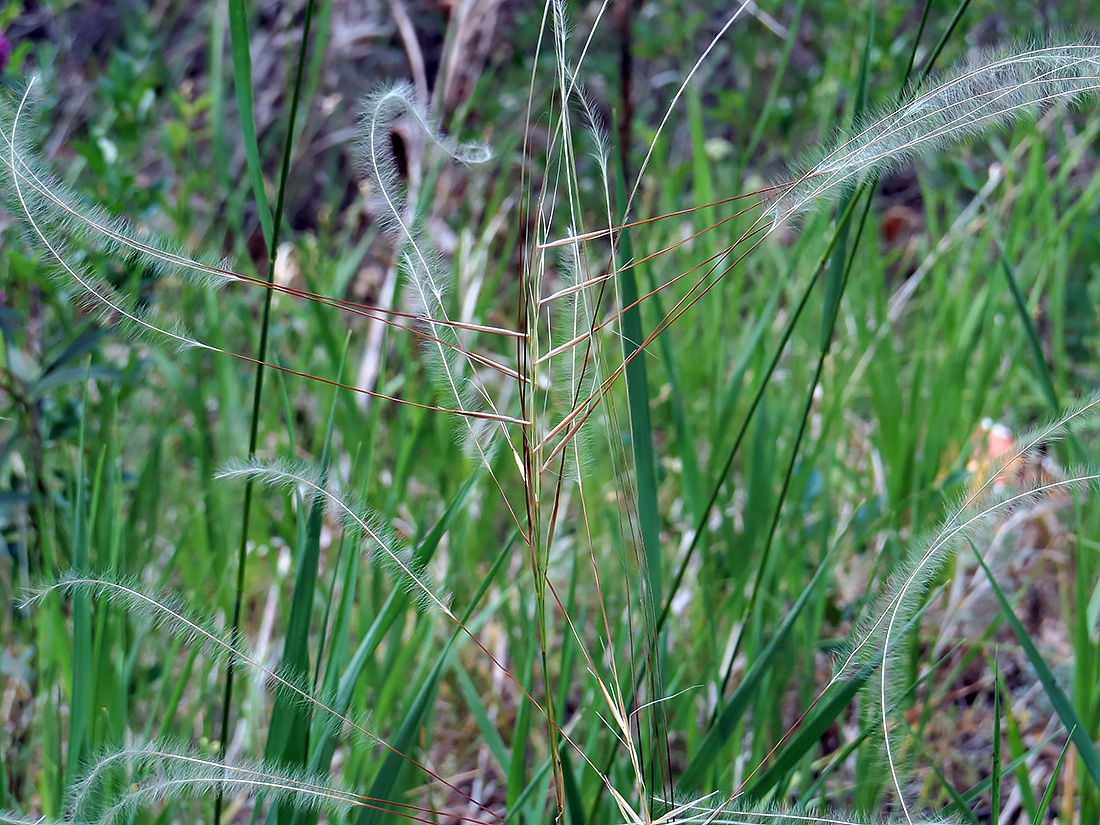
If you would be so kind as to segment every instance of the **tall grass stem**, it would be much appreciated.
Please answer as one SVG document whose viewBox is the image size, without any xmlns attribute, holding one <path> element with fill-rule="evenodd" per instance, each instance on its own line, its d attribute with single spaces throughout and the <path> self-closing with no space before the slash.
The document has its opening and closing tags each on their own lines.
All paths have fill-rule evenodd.
<svg viewBox="0 0 1100 825">
<path fill-rule="evenodd" d="M 270 232 L 266 234 L 268 242 L 268 269 L 266 279 L 269 285 L 273 284 L 287 183 L 293 150 L 295 128 L 315 0 L 308 0 L 301 38 L 281 167 L 275 214 Z M 265 292 L 256 362 L 255 379 L 251 413 L 248 452 L 249 460 L 254 460 L 259 438 L 259 426 L 266 359 L 269 341 L 270 319 L 274 291 L 268 288 Z M 255 481 L 249 477 L 246 481 L 243 497 L 231 631 L 231 640 L 234 645 L 238 643 L 246 579 L 247 549 Z M 232 657 L 226 663 L 226 676 L 220 725 L 219 760 L 224 762 L 227 753 L 234 678 L 234 663 Z M 244 56 L 248 61 L 249 41 L 246 20 L 242 29 L 243 0 L 230 0 L 231 38 L 236 61 L 243 50 Z M 240 86 L 247 81 L 247 106 L 240 106 L 242 123 L 255 123 L 251 103 L 251 71 L 237 77 L 239 102 L 246 99 Z M 220 785 L 214 800 L 213 825 L 221 825 L 223 795 Z M 261 215 L 268 209 L 264 196 L 262 175 L 257 185 L 257 199 Z M 250 150 L 257 151 L 253 126 Z M 249 143 L 249 132 L 245 129 L 245 140 Z"/>
</svg>

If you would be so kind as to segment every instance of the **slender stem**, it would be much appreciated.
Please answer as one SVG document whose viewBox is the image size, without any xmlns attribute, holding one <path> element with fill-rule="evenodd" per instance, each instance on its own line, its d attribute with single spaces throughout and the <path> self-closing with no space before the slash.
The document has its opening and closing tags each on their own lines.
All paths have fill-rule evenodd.
<svg viewBox="0 0 1100 825">
<path fill-rule="evenodd" d="M 315 1 L 309 0 L 306 9 L 282 161 L 268 262 L 267 284 L 273 284 L 286 189 L 292 155 L 295 127 Z M 249 460 L 254 458 L 258 444 L 260 411 L 269 337 L 271 308 L 274 292 L 269 288 L 265 293 L 257 358 L 248 450 Z M 244 491 L 234 604 L 231 626 L 231 642 L 235 648 L 239 640 L 247 559 L 247 545 L 254 488 L 254 482 L 250 477 L 246 482 Z M 220 727 L 219 761 L 225 762 L 229 737 L 229 727 L 235 669 L 232 657 L 227 663 L 225 687 Z M 220 786 L 215 799 L 213 825 L 220 825 L 223 802 L 222 790 Z"/>
</svg>

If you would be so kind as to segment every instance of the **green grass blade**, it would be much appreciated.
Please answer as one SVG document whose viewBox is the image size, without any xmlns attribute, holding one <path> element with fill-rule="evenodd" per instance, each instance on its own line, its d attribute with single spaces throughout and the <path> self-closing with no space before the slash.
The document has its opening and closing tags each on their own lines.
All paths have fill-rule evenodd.
<svg viewBox="0 0 1100 825">
<path fill-rule="evenodd" d="M 305 534 L 295 555 L 297 568 L 280 667 L 280 672 L 290 673 L 297 679 L 304 679 L 309 670 L 310 632 L 313 605 L 315 600 L 320 549 L 320 537 L 325 506 L 320 502 L 315 501 L 309 506 Z M 277 692 L 272 712 L 265 758 L 284 761 L 288 765 L 301 764 L 305 759 L 308 727 L 310 713 L 293 692 L 284 689 Z M 326 476 L 326 468 L 322 465 L 322 481 Z"/>
<path fill-rule="evenodd" d="M 809 422 L 815 392 L 820 382 L 826 359 L 830 351 L 841 300 L 870 207 L 870 197 L 866 203 L 852 251 L 848 250 L 848 236 L 852 211 L 863 191 L 842 194 L 838 207 L 838 217 L 834 233 L 826 253 L 829 257 L 829 271 L 825 285 L 824 309 L 817 365 L 811 384 L 780 491 L 775 502 L 770 528 L 767 534 L 744 615 L 752 618 L 759 598 L 783 508 L 800 455 L 802 440 Z M 857 126 L 862 120 L 866 106 L 870 56 L 874 38 L 876 7 L 871 6 L 857 83 L 856 97 L 852 119 Z M 721 680 L 720 692 L 724 691 L 732 674 L 733 664 L 744 640 L 744 623 L 734 643 L 733 655 Z M 712 726 L 717 720 L 716 714 L 712 719 Z"/>
<path fill-rule="evenodd" d="M 1058 760 L 1052 772 L 1049 782 L 1039 803 L 1036 815 L 1033 821 L 1038 822 L 1046 821 L 1046 813 L 1049 808 L 1052 801 L 1057 779 L 1060 773 L 1071 744 L 1073 738 L 1069 738 L 1063 747 Z"/>
<path fill-rule="evenodd" d="M 1018 789 L 1019 788 L 1023 807 L 1031 822 L 1041 822 L 1042 820 L 1038 815 L 1038 804 L 1030 782 L 1030 777 L 1026 765 L 1021 765 L 1015 769 Z M 1005 711 L 1007 737 L 1010 757 L 1014 761 L 1024 754 L 1027 750 L 1015 716 L 1010 705 L 1006 704 Z M 1008 693 L 998 672 L 996 676 L 999 684 L 999 689 L 1004 693 Z"/>
<path fill-rule="evenodd" d="M 692 516 L 697 519 L 702 518 L 701 483 L 694 438 L 684 401 L 685 397 L 680 379 L 674 345 L 669 335 L 660 335 L 657 340 L 666 379 L 670 388 L 668 399 L 672 423 L 676 438 L 676 445 L 682 466 L 683 494 Z M 651 295 L 646 299 L 656 317 L 665 317 L 653 267 L 644 267 Z"/>
<path fill-rule="evenodd" d="M 764 798 L 779 781 L 790 773 L 805 756 L 818 746 L 827 729 L 851 702 L 864 686 L 877 668 L 877 660 L 866 665 L 849 679 L 842 683 L 840 688 L 811 716 L 804 721 L 786 747 L 779 753 L 774 764 L 754 780 L 747 784 L 744 792 L 749 799 L 758 800 Z"/>
<path fill-rule="evenodd" d="M 505 745 L 498 730 L 489 717 L 489 713 L 484 701 L 466 670 L 459 662 L 454 665 L 454 672 L 457 679 L 459 689 L 479 731 L 483 740 L 496 760 L 501 769 L 506 768 L 510 763 Z"/>
<path fill-rule="evenodd" d="M 334 673 L 332 681 L 336 683 L 334 709 L 341 714 L 346 713 L 352 699 L 354 689 L 364 668 L 396 621 L 406 608 L 408 597 L 403 591 L 394 591 L 389 596 L 338 679 Z M 463 509 L 471 491 L 480 477 L 480 473 L 474 473 L 465 483 L 433 529 L 415 551 L 415 565 L 422 567 L 431 561 L 446 531 Z M 314 727 L 314 741 L 309 766 L 310 770 L 317 771 L 330 764 L 338 742 L 338 732 L 326 720 L 318 719 Z M 316 815 L 312 815 L 311 821 L 317 821 Z"/>
<path fill-rule="evenodd" d="M 715 476 L 701 519 L 696 523 L 689 546 L 684 554 L 670 587 L 661 612 L 656 621 L 654 637 L 648 644 L 655 645 L 670 615 L 674 598 L 682 585 L 690 563 L 706 534 L 707 521 L 729 476 L 745 436 L 790 340 L 796 325 L 807 305 L 810 297 L 823 269 L 823 263 L 819 263 L 809 281 L 801 293 L 790 318 L 785 325 L 772 357 L 758 382 L 756 390 L 748 411 L 734 440 L 726 455 L 722 468 Z M 617 744 L 610 752 L 604 770 L 605 775 L 611 770 L 617 749 Z M 763 318 L 753 333 L 752 340 L 756 340 L 764 331 L 765 325 Z M 748 368 L 748 354 L 738 369 L 741 374 Z M 642 674 L 640 673 L 633 690 L 637 691 Z M 777 290 L 774 298 L 780 297 Z"/>
<path fill-rule="evenodd" d="M 971 0 L 961 0 L 951 20 L 940 39 L 931 52 L 917 82 L 919 84 L 924 82 L 933 70 L 938 59 L 949 40 L 956 30 L 965 12 L 970 4 Z"/>
<path fill-rule="evenodd" d="M 389 751 L 368 792 L 368 796 L 375 800 L 376 808 L 361 808 L 355 825 L 380 825 L 389 814 L 384 808 L 384 800 L 398 801 L 400 776 L 408 763 L 406 756 L 418 738 L 422 718 L 429 708 L 434 697 L 441 676 L 449 661 L 449 656 L 457 635 L 452 635 L 446 647 L 440 652 L 434 665 L 420 686 L 398 730 L 388 741 Z"/>
<path fill-rule="evenodd" d="M 793 49 L 798 40 L 799 29 L 805 0 L 798 0 L 791 22 L 788 26 L 788 36 L 760 115 L 749 140 L 741 156 L 741 167 L 746 167 L 751 160 L 775 111 L 782 81 L 786 74 Z"/>
<path fill-rule="evenodd" d="M 1060 415 L 1063 411 L 1054 382 L 1054 378 L 1044 352 L 1034 320 L 1029 311 L 1014 268 L 1007 259 L 1006 255 L 1002 253 L 999 257 L 1002 271 L 1006 279 L 1020 323 L 1024 330 L 1027 347 L 1035 367 L 1035 374 L 1043 396 L 1050 408 L 1052 415 Z M 1066 436 L 1067 445 L 1074 451 L 1080 461 L 1088 463 L 1090 459 L 1088 452 L 1075 433 L 1069 432 Z M 1063 446 L 1058 453 L 1063 460 L 1068 459 L 1068 454 L 1062 456 Z M 1004 248 L 1003 241 L 998 241 L 999 245 Z"/>
<path fill-rule="evenodd" d="M 566 809 L 570 825 L 585 825 L 585 814 L 579 786 L 575 776 L 569 754 L 570 746 L 563 742 L 559 754 L 565 795 Z"/>
<path fill-rule="evenodd" d="M 70 718 L 65 784 L 70 786 L 81 769 L 89 744 L 89 725 L 92 715 L 92 689 L 94 681 L 92 660 L 91 609 L 90 596 L 86 593 L 74 595 L 72 611 L 72 644 Z M 86 380 L 81 412 L 73 505 L 72 544 L 72 568 L 79 572 L 90 571 L 90 543 L 85 504 L 85 490 L 87 482 L 84 460 L 89 404 L 88 389 L 90 385 Z"/>
<path fill-rule="evenodd" d="M 1050 742 L 1050 738 L 1045 738 L 1030 749 L 1015 757 L 1001 769 L 1002 779 L 1012 773 L 1022 769 L 1026 770 L 1026 764 L 1027 760 L 1041 753 L 1046 746 Z M 979 799 L 982 795 L 990 790 L 992 786 L 992 777 L 988 777 L 960 795 L 967 806 Z"/>
<path fill-rule="evenodd" d="M 848 202 L 836 230 L 829 282 L 826 286 L 826 304 L 828 313 L 822 328 L 821 348 L 783 480 L 772 513 L 772 518 L 758 565 L 747 607 L 744 613 L 745 617 L 752 617 L 762 590 L 786 498 L 790 491 L 804 436 L 809 424 L 814 402 L 815 391 L 820 384 L 831 345 L 842 296 L 854 258 L 841 256 L 847 236 L 848 219 L 862 192 L 856 192 Z M 739 632 L 726 670 L 722 677 L 720 692 L 724 692 L 732 675 L 735 660 L 743 642 L 746 622 Z M 871 200 L 868 196 L 853 248 L 858 245 L 869 212 Z M 840 275 L 838 279 L 834 278 L 838 266 Z"/>
<path fill-rule="evenodd" d="M 721 470 L 716 475 L 701 519 L 696 523 L 692 538 L 674 577 L 656 626 L 657 634 L 661 632 L 670 614 L 673 600 L 682 584 L 690 562 L 706 532 L 707 521 L 732 470 L 734 461 L 740 450 L 741 445 L 790 340 L 796 324 L 806 307 L 820 275 L 821 267 L 817 267 L 809 282 L 803 290 L 775 348 L 773 356 L 758 382 L 756 391 L 732 445 L 726 454 Z M 742 367 L 748 367 L 747 360 Z M 758 329 L 763 332 L 763 324 Z"/>
<path fill-rule="evenodd" d="M 749 703 L 755 695 L 763 677 L 775 664 L 785 645 L 796 622 L 822 579 L 831 568 L 832 555 L 838 545 L 834 545 L 800 595 L 767 645 L 755 659 L 727 703 L 718 714 L 706 737 L 678 781 L 677 787 L 680 791 L 689 792 L 701 785 L 707 770 L 717 763 L 722 748 L 736 727 Z"/>
<path fill-rule="evenodd" d="M 846 220 L 838 220 L 835 232 L 838 238 L 833 248 L 828 275 L 825 286 L 824 320 L 821 331 L 820 348 L 823 358 L 831 347 L 834 327 L 850 266 L 858 241 L 849 252 L 847 247 L 850 222 Z M 866 112 L 870 57 L 874 36 L 877 5 L 872 5 L 869 12 L 867 31 L 856 84 L 856 93 L 852 117 L 853 128 L 858 128 Z M 851 204 L 858 200 L 858 193 L 853 192 L 841 196 L 838 206 L 838 214 L 846 214 Z"/>
<path fill-rule="evenodd" d="M 828 728 L 855 697 L 878 667 L 882 660 L 881 653 L 845 680 L 825 702 L 809 712 L 787 744 L 777 756 L 774 765 L 755 780 L 746 780 L 744 791 L 747 797 L 754 800 L 763 799 L 785 777 L 794 771 L 800 761 L 817 746 Z M 926 608 L 922 608 L 898 634 L 909 633 L 918 623 Z M 907 697 L 918 685 L 913 685 L 906 694 Z M 927 603 L 932 604 L 935 597 L 934 593 Z M 932 668 L 924 678 L 931 677 Z"/>
<path fill-rule="evenodd" d="M 523 804 L 531 790 L 531 785 L 539 782 L 539 776 L 530 784 L 526 782 L 527 768 L 526 761 L 531 724 L 532 710 L 530 703 L 522 702 L 519 706 L 513 731 L 511 753 L 507 777 L 507 804 L 510 814 Z M 521 684 L 528 685 L 532 683 L 535 655 L 535 649 L 533 644 L 528 650 L 523 660 L 524 664 L 517 674 Z M 548 770 L 550 766 L 549 759 L 544 764 L 544 770 Z"/>
<path fill-rule="evenodd" d="M 255 124 L 252 72 L 246 0 L 229 0 L 229 15 L 230 47 L 236 97 L 247 167 L 250 176 L 258 214 L 267 248 L 271 250 L 278 246 L 273 221 L 264 181 Z"/>
<path fill-rule="evenodd" d="M 327 505 L 320 499 L 314 499 L 308 506 L 305 531 L 295 556 L 297 567 L 279 672 L 304 680 L 310 670 L 310 652 L 316 642 L 311 636 L 311 624 L 319 571 L 321 534 Z M 289 767 L 305 765 L 308 755 L 312 710 L 287 689 L 277 692 L 270 720 L 265 758 Z M 322 487 L 327 482 L 338 397 L 334 393 L 319 465 Z M 277 818 L 284 819 L 295 814 L 294 806 L 284 805 L 277 808 Z M 341 360 L 337 374 L 342 374 L 343 364 Z M 293 417 L 287 415 L 288 428 Z"/>
<path fill-rule="evenodd" d="M 644 340 L 636 268 L 632 266 L 618 273 L 619 288 L 624 308 L 621 319 L 623 356 L 627 362 L 625 374 L 634 462 L 637 511 L 642 549 L 640 556 L 643 576 L 639 590 L 647 636 L 645 667 L 652 696 L 663 697 L 661 653 L 656 624 L 657 606 L 662 603 L 662 567 L 657 495 L 656 460 L 654 453 L 650 411 L 650 398 L 645 355 L 638 350 Z M 667 736 L 663 721 L 663 704 L 656 704 L 652 713 L 653 731 L 656 745 L 651 765 L 664 766 L 668 765 Z M 634 257 L 629 233 L 620 233 L 619 261 L 633 261 Z M 626 190 L 622 162 L 615 164 L 616 192 L 620 203 L 626 203 Z"/>
<path fill-rule="evenodd" d="M 419 689 L 396 734 L 389 740 L 390 750 L 372 784 L 368 795 L 375 800 L 387 800 L 396 801 L 395 794 L 403 768 L 409 764 L 405 756 L 414 743 L 421 724 L 421 719 L 429 708 L 440 678 L 449 661 L 450 654 L 456 642 L 461 636 L 461 630 L 456 627 L 444 648 L 438 655 L 435 663 Z M 515 538 L 513 533 L 513 538 L 505 544 L 480 586 L 462 620 L 464 626 L 468 623 L 475 609 L 508 558 Z M 389 813 L 383 810 L 384 805 L 378 805 L 378 809 L 362 808 L 356 820 L 356 825 L 380 825 Z"/>
<path fill-rule="evenodd" d="M 993 734 L 993 746 L 991 780 L 991 825 L 999 825 L 999 821 L 1001 805 L 1001 775 L 1002 767 L 1001 748 L 1001 702 L 1000 679 L 994 679 Z M 995 674 L 1000 674 L 998 656 L 993 664 Z"/>
<path fill-rule="evenodd" d="M 969 825 L 983 825 L 979 819 L 963 797 L 942 772 L 932 759 L 928 758 L 928 764 L 939 781 L 941 786 L 951 798 L 954 805 L 954 810 L 960 814 Z M 910 731 L 911 736 L 916 743 L 918 750 L 927 757 L 927 754 L 916 735 Z"/>
<path fill-rule="evenodd" d="M 510 804 L 505 818 L 505 822 L 528 821 L 542 822 L 545 818 L 545 806 L 539 807 L 531 813 L 530 817 L 523 817 L 522 812 L 524 806 L 530 804 L 533 809 L 539 804 L 538 800 L 546 797 L 550 781 L 551 767 L 550 760 L 544 760 L 535 771 L 531 781 L 517 794 L 514 802 Z"/>
<path fill-rule="evenodd" d="M 913 38 L 913 42 L 906 68 L 902 76 L 902 80 L 901 84 L 902 90 L 901 95 L 904 95 L 905 84 L 908 83 L 915 65 L 921 39 L 926 28 L 932 4 L 932 0 L 925 0 L 920 19 L 916 32 Z M 899 95 L 899 103 L 903 101 Z"/>
<path fill-rule="evenodd" d="M 653 606 L 661 602 L 661 571 L 659 525 L 657 518 L 656 465 L 653 451 L 647 371 L 644 354 L 634 357 L 645 336 L 643 331 L 635 266 L 617 273 L 624 309 L 622 315 L 623 357 L 630 360 L 625 369 L 631 432 L 631 441 L 635 462 L 638 513 L 646 570 L 647 608 L 651 615 L 656 611 Z M 633 251 L 629 233 L 620 233 L 620 260 L 633 261 Z M 625 201 L 625 186 L 620 165 L 617 176 L 617 187 L 620 198 Z"/>
<path fill-rule="evenodd" d="M 1015 275 L 1014 269 L 1003 254 L 1000 257 L 1001 269 L 1006 279 L 1021 324 L 1025 332 L 1025 338 L 1029 352 L 1034 362 L 1036 376 L 1045 399 L 1055 415 L 1059 414 L 1061 408 L 1051 372 L 1042 348 L 1038 333 Z"/>
<path fill-rule="evenodd" d="M 1059 686 L 1028 633 L 1016 615 L 995 578 L 978 551 L 971 546 L 988 580 L 1000 606 L 1002 614 L 1015 634 L 1056 712 L 1067 730 L 1087 771 L 1096 785 L 1100 786 L 1100 758 L 1086 728 L 1069 699 Z"/>
<path fill-rule="evenodd" d="M 209 82 L 211 130 L 211 142 L 215 165 L 221 180 L 228 181 L 233 179 L 230 174 L 225 123 L 225 93 L 224 44 L 228 21 L 229 4 L 218 3 L 211 12 L 209 59 Z M 224 194 L 229 212 L 234 218 L 239 231 L 243 232 L 243 220 L 241 204 L 233 189 L 229 188 Z"/>
</svg>

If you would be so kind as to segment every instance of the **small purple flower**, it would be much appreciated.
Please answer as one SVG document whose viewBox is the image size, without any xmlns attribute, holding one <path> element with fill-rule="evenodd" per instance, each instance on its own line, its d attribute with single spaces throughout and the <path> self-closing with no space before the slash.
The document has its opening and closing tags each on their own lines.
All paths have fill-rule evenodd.
<svg viewBox="0 0 1100 825">
<path fill-rule="evenodd" d="M 6 67 L 11 55 L 11 45 L 2 32 L 0 32 L 0 72 L 3 72 Z"/>
</svg>

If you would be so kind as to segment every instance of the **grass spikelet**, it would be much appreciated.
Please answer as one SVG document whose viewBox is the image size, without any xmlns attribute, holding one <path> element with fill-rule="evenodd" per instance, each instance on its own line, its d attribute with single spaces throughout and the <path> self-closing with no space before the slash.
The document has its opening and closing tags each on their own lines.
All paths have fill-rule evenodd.
<svg viewBox="0 0 1100 825">
<path fill-rule="evenodd" d="M 137 579 L 123 579 L 115 580 L 99 575 L 90 575 L 74 570 L 55 581 L 25 590 L 20 608 L 28 609 L 57 593 L 71 594 L 81 592 L 103 599 L 119 607 L 125 612 L 140 616 L 150 621 L 154 627 L 165 627 L 182 643 L 188 645 L 200 644 L 209 654 L 216 656 L 233 655 L 244 658 L 247 654 L 232 647 L 203 619 L 176 597 L 168 593 L 147 594 Z"/>
<path fill-rule="evenodd" d="M 407 240 L 413 240 L 412 228 L 402 224 L 406 210 L 405 194 L 400 184 L 400 175 L 393 153 L 390 129 L 400 116 L 410 117 L 421 130 L 425 139 L 451 159 L 463 163 L 485 163 L 492 157 L 487 146 L 476 143 L 460 144 L 444 135 L 438 128 L 417 100 L 413 86 L 408 83 L 398 83 L 386 88 L 379 89 L 364 99 L 361 108 L 359 157 L 361 174 L 378 187 L 377 195 L 385 206 L 384 220 L 394 221 Z"/>
<path fill-rule="evenodd" d="M 453 621 L 458 621 L 446 603 L 446 597 L 423 570 L 419 570 L 410 550 L 401 546 L 391 530 L 382 526 L 367 508 L 348 501 L 345 495 L 332 489 L 331 482 L 325 483 L 310 467 L 293 464 L 267 464 L 257 462 L 233 464 L 217 474 L 217 479 L 246 478 L 268 485 L 292 488 L 307 501 L 321 500 L 336 513 L 347 528 L 360 531 L 364 537 L 364 546 L 371 560 L 384 566 L 393 576 L 397 585 L 407 592 L 421 608 L 436 608 Z"/>
<path fill-rule="evenodd" d="M 595 396 L 608 371 L 602 338 L 594 333 L 604 325 L 614 324 L 614 319 L 602 325 L 598 320 L 601 310 L 611 306 L 617 293 L 615 221 L 612 212 L 610 174 L 611 144 L 599 109 L 579 78 L 577 68 L 569 66 L 567 51 L 571 27 L 565 3 L 552 3 L 553 41 L 556 57 L 556 94 L 560 111 L 548 151 L 555 158 L 566 194 L 560 207 L 568 210 L 567 220 L 572 241 L 561 246 L 556 267 L 547 268 L 546 247 L 539 247 L 531 267 L 536 314 L 528 323 L 538 330 L 543 306 L 547 308 L 545 350 L 533 347 L 532 363 L 537 367 L 549 361 L 549 407 L 558 415 L 571 416 L 582 401 Z M 590 233 L 581 228 L 588 215 L 582 200 L 582 187 L 577 170 L 577 134 L 571 113 L 578 112 L 588 153 L 598 177 L 598 211 L 596 221 L 605 228 Z M 537 204 L 547 227 L 553 225 L 558 202 L 545 191 Z M 579 238 L 608 240 L 608 256 L 599 263 L 593 260 L 590 244 L 579 243 Z M 543 298 L 543 278 L 552 270 L 563 283 L 553 285 L 555 292 Z M 567 465 L 570 476 L 578 473 L 579 452 Z M 583 61 L 591 43 L 591 34 L 582 48 L 577 66 Z M 588 436 L 587 430 L 572 431 L 567 441 Z"/>
<path fill-rule="evenodd" d="M 987 53 L 916 89 L 904 106 L 870 115 L 864 128 L 838 140 L 836 146 L 811 163 L 791 182 L 777 188 L 767 214 L 773 220 L 768 232 L 834 197 L 836 193 L 905 163 L 915 157 L 926 155 L 973 135 L 1005 127 L 1022 118 L 1035 116 L 1043 106 L 1061 101 L 1073 104 L 1100 88 L 1100 45 L 1081 39 L 1034 48 L 1003 48 Z"/>
<path fill-rule="evenodd" d="M 596 323 L 594 316 L 599 300 L 600 284 L 592 283 L 583 267 L 588 259 L 578 243 L 559 248 L 559 273 L 564 285 L 555 298 L 552 317 L 557 319 L 557 336 L 568 342 L 579 342 L 547 360 L 546 367 L 551 374 L 551 392 L 548 400 L 555 420 L 568 414 L 583 400 L 597 395 L 604 376 L 601 348 L 593 355 L 589 341 L 599 348 L 600 338 L 590 334 Z M 575 480 L 579 473 L 580 456 L 588 455 L 593 443 L 592 428 L 585 427 L 576 432 L 571 445 L 578 460 L 565 463 L 567 475 Z M 555 326 L 551 326 L 547 345 L 553 350 Z"/>
<path fill-rule="evenodd" d="M 89 813 L 99 822 L 105 823 L 131 817 L 148 804 L 183 795 L 204 795 L 220 789 L 226 794 L 264 795 L 272 804 L 288 805 L 300 810 L 318 811 L 324 808 L 343 812 L 364 802 L 363 798 L 332 786 L 326 777 L 263 762 L 220 762 L 172 742 L 156 742 L 141 746 L 119 749 L 101 754 L 81 779 L 72 786 L 67 801 L 69 816 L 74 822 Z M 97 791 L 111 779 L 128 788 L 121 797 L 101 811 L 91 811 L 97 804 Z"/>
<path fill-rule="evenodd" d="M 392 141 L 394 123 L 402 116 L 410 117 L 426 141 L 453 160 L 468 163 L 486 162 L 491 155 L 486 148 L 476 144 L 462 146 L 444 136 L 432 122 L 418 101 L 411 83 L 399 83 L 368 96 L 363 102 L 358 150 L 359 172 L 373 187 L 372 195 L 378 206 L 378 219 L 397 239 L 398 256 L 419 300 L 419 310 L 428 319 L 446 317 L 443 299 L 446 291 L 445 282 L 438 274 L 441 268 L 438 256 L 420 230 L 416 204 L 409 203 L 394 156 Z"/>
</svg>

